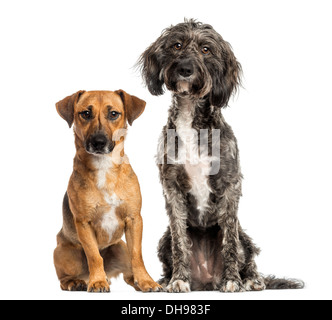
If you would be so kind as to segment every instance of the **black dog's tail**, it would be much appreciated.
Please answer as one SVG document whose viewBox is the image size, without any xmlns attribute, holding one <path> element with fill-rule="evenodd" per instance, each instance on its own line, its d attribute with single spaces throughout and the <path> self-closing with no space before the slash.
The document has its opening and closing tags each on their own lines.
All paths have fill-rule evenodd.
<svg viewBox="0 0 332 320">
<path fill-rule="evenodd" d="M 303 289 L 305 285 L 305 283 L 303 281 L 295 279 L 279 279 L 274 276 L 270 275 L 271 276 L 264 277 L 264 281 L 266 286 L 266 289 Z"/>
</svg>

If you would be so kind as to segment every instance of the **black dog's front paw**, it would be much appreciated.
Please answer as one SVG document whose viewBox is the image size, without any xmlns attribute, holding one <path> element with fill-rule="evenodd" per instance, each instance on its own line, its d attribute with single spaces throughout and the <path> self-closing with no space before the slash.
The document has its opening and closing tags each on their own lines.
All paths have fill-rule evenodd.
<svg viewBox="0 0 332 320">
<path fill-rule="evenodd" d="M 220 291 L 222 292 L 229 293 L 242 292 L 246 291 L 241 281 L 235 280 L 224 280 L 221 285 Z"/>
<path fill-rule="evenodd" d="M 190 287 L 190 283 L 186 281 L 180 280 L 171 280 L 170 284 L 167 286 L 166 291 L 170 293 L 187 293 L 191 292 Z"/>
</svg>

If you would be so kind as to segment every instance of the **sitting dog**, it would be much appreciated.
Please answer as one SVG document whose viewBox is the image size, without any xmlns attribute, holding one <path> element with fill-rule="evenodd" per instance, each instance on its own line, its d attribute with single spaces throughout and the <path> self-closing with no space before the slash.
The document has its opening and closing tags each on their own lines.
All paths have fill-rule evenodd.
<svg viewBox="0 0 332 320">
<path fill-rule="evenodd" d="M 141 67 L 143 78 L 151 94 L 160 95 L 164 93 L 164 86 L 174 94 L 167 125 L 164 127 L 159 146 L 158 163 L 170 224 L 159 245 L 159 258 L 163 264 L 164 278 L 159 281 L 169 292 L 188 292 L 192 290 L 219 290 L 223 292 L 232 292 L 284 288 L 302 288 L 304 283 L 294 280 L 276 279 L 272 276 L 265 278 L 258 273 L 254 259 L 260 251 L 241 227 L 238 218 L 238 205 L 241 194 L 241 174 L 237 141 L 230 126 L 226 123 L 221 113 L 221 108 L 226 107 L 231 96 L 240 85 L 241 67 L 234 55 L 230 45 L 209 25 L 190 20 L 167 28 L 158 39 L 142 54 L 138 63 Z"/>
<path fill-rule="evenodd" d="M 110 292 L 110 283 L 109 279 L 123 273 L 125 281 L 137 290 L 145 291 L 159 291 L 160 286 L 152 280 L 145 268 L 142 258 L 141 246 L 142 236 L 142 219 L 140 214 L 142 201 L 138 180 L 129 163 L 123 151 L 123 145 L 127 122 L 131 125 L 143 112 L 145 107 L 145 102 L 138 98 L 130 95 L 121 90 L 115 92 L 105 91 L 80 91 L 64 99 L 56 104 L 57 111 L 70 127 L 74 124 L 76 152 L 73 171 L 63 203 L 63 226 L 57 237 L 57 247 L 54 252 L 54 262 L 56 270 L 62 289 L 70 291 Z M 121 239 L 124 232 L 126 236 L 127 245 Z"/>
</svg>

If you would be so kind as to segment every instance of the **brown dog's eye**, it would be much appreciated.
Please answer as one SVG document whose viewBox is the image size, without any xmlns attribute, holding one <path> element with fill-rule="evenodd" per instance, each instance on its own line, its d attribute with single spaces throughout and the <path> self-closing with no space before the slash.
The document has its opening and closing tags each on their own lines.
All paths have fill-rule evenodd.
<svg viewBox="0 0 332 320">
<path fill-rule="evenodd" d="M 210 49 L 208 47 L 204 47 L 202 48 L 202 52 L 204 55 L 208 55 L 210 53 Z"/>
<path fill-rule="evenodd" d="M 182 48 L 182 44 L 180 43 L 176 43 L 174 46 L 175 49 L 177 50 L 181 50 Z"/>
<path fill-rule="evenodd" d="M 88 120 L 92 119 L 92 111 L 90 110 L 86 110 L 84 111 L 79 113 L 82 118 L 86 120 Z"/>
<path fill-rule="evenodd" d="M 111 111 L 110 113 L 109 111 L 109 119 L 113 121 L 118 119 L 120 115 L 120 113 L 115 111 Z"/>
</svg>

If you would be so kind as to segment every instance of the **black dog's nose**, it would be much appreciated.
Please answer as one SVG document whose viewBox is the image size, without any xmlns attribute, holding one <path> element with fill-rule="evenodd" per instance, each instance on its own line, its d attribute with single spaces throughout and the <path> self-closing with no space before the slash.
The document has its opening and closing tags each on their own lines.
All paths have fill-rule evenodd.
<svg viewBox="0 0 332 320">
<path fill-rule="evenodd" d="M 97 135 L 96 135 L 91 139 L 91 143 L 95 151 L 103 151 L 107 143 L 107 137 L 105 135 L 99 134 Z"/>
<path fill-rule="evenodd" d="M 182 62 L 178 65 L 177 70 L 180 75 L 184 77 L 188 77 L 192 75 L 193 73 L 193 65 L 188 61 L 184 61 L 186 62 Z"/>
</svg>

